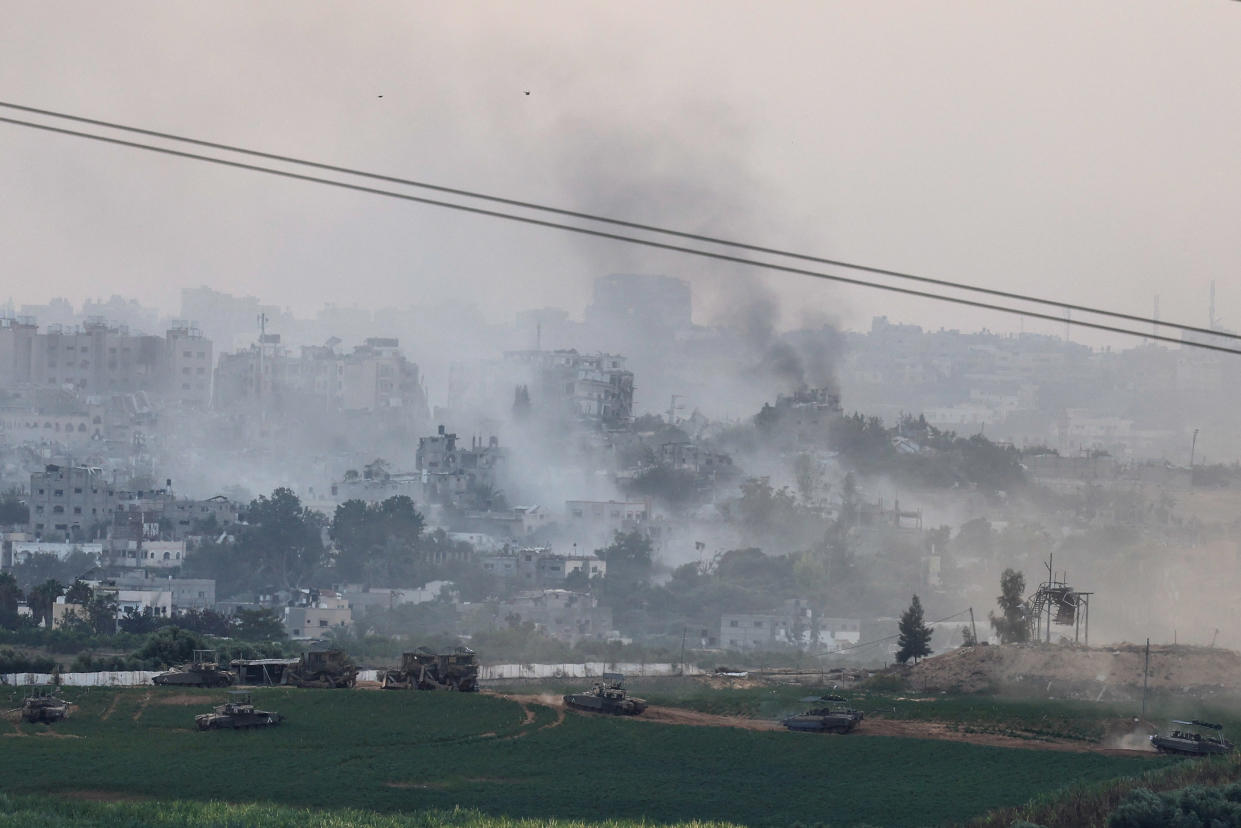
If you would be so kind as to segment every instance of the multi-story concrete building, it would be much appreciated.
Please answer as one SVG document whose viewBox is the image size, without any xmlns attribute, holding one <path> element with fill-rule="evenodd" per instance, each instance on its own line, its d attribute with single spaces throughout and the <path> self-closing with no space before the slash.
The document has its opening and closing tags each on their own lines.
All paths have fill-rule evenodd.
<svg viewBox="0 0 1241 828">
<path fill-rule="evenodd" d="M 515 618 L 521 622 L 532 622 L 537 629 L 554 638 L 570 643 L 589 638 L 603 639 L 608 637 L 612 629 L 612 613 L 610 608 L 598 606 L 597 598 L 590 594 L 561 589 L 546 589 L 522 593 L 499 604 L 498 613 L 501 618 Z"/>
<path fill-rule="evenodd" d="M 369 338 L 347 355 L 338 351 L 339 340 L 331 339 L 324 346 L 304 347 L 296 355 L 281 344 L 280 334 L 262 334 L 259 342 L 242 351 L 221 355 L 216 372 L 215 406 L 220 409 L 244 404 L 282 407 L 307 406 L 316 411 L 370 413 L 388 411 L 399 411 L 421 418 L 427 415 L 426 397 L 417 365 L 404 357 L 395 338 Z"/>
<path fill-rule="evenodd" d="M 352 623 L 352 613 L 348 601 L 338 592 L 326 590 L 311 590 L 305 592 L 295 606 L 286 606 L 283 611 L 283 623 L 291 639 L 306 639 L 317 638 L 326 634 L 329 630 L 347 627 Z"/>
<path fill-rule="evenodd" d="M 165 384 L 166 374 L 161 371 L 164 361 L 164 341 L 158 336 L 131 335 L 127 328 L 110 325 L 101 319 L 92 319 L 80 326 L 71 328 L 54 325 L 35 337 L 31 358 L 31 381 L 36 384 L 72 388 L 81 392 L 94 394 L 142 390 L 159 392 Z"/>
<path fill-rule="evenodd" d="M 212 342 L 201 334 L 200 330 L 186 322 L 175 322 L 165 335 L 165 360 L 163 388 L 159 389 L 171 400 L 188 407 L 204 408 L 211 404 L 212 394 L 213 362 Z"/>
<path fill-rule="evenodd" d="M 644 501 L 565 501 L 565 528 L 573 540 L 584 548 L 594 548 L 611 542 L 617 532 L 626 533 L 636 531 L 646 531 L 651 525 L 650 504 Z"/>
<path fill-rule="evenodd" d="M 29 530 L 37 539 L 60 540 L 88 539 L 101 533 L 111 521 L 117 501 L 117 490 L 113 483 L 106 479 L 101 469 L 91 467 L 47 465 L 44 471 L 32 474 L 28 499 L 30 514 Z"/>
<path fill-rule="evenodd" d="M 174 614 L 190 610 L 200 611 L 214 608 L 215 604 L 216 585 L 213 579 L 195 579 L 154 576 L 144 569 L 109 579 L 119 588 L 136 591 L 155 591 L 169 594 L 171 611 Z"/>
<path fill-rule="evenodd" d="M 507 550 L 478 557 L 478 566 L 488 574 L 508 580 L 514 580 L 528 586 L 557 586 L 576 573 L 588 580 L 606 575 L 606 562 L 592 555 L 565 555 L 553 553 L 549 547 L 532 547 Z"/>
<path fill-rule="evenodd" d="M 634 381 L 633 372 L 627 369 L 625 357 L 614 354 L 583 354 L 573 350 L 541 351 L 507 351 L 504 356 L 510 382 L 527 387 L 532 406 L 548 413 L 564 413 L 597 427 L 612 428 L 624 426 L 632 420 Z"/>
<path fill-rule="evenodd" d="M 30 382 L 30 375 L 34 342 L 37 332 L 37 326 L 33 317 L 0 317 L 0 387 L 11 388 L 23 383 Z"/>
<path fill-rule="evenodd" d="M 814 647 L 825 650 L 832 650 L 855 644 L 860 640 L 861 620 L 818 617 L 804 601 L 797 599 L 787 599 L 780 608 L 760 613 L 726 613 L 721 615 L 719 643 L 723 648 L 740 650 L 791 647 Z"/>
</svg>

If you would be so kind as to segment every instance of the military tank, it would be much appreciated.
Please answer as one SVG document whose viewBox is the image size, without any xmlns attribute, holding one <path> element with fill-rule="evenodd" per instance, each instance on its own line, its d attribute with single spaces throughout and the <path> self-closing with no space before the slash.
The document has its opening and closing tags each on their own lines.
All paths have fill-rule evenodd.
<svg viewBox="0 0 1241 828">
<path fill-rule="evenodd" d="M 836 695 L 825 695 L 811 700 L 826 703 L 825 706 L 816 707 L 799 714 L 782 719 L 781 724 L 790 730 L 812 732 L 848 733 L 857 727 L 864 717 L 863 712 L 853 709 L 844 697 Z"/>
<path fill-rule="evenodd" d="M 276 712 L 257 710 L 252 701 L 249 691 L 229 691 L 228 700 L 225 704 L 214 707 L 213 712 L 195 715 L 195 721 L 199 730 L 224 729 L 244 729 L 275 726 L 283 722 L 283 716 Z"/>
<path fill-rule="evenodd" d="M 623 684 L 624 676 L 618 673 L 604 673 L 601 681 L 595 682 L 591 690 L 583 692 L 563 695 L 563 700 L 566 706 L 585 711 L 616 715 L 639 715 L 647 709 L 647 703 L 644 699 L 629 696 Z"/>
<path fill-rule="evenodd" d="M 1193 756 L 1198 756 L 1228 753 L 1234 751 L 1234 744 L 1222 736 L 1222 725 L 1198 720 L 1183 721 L 1174 719 L 1170 724 L 1181 727 L 1174 727 L 1165 734 L 1155 734 L 1148 737 L 1152 745 L 1159 753 Z"/>
<path fill-rule="evenodd" d="M 45 723 L 50 724 L 67 718 L 69 703 L 58 697 L 51 688 L 38 688 L 31 691 L 29 695 L 24 699 L 20 710 L 21 720 L 30 723 Z"/>
<path fill-rule="evenodd" d="M 194 650 L 193 660 L 189 663 L 152 677 L 153 684 L 164 686 L 223 687 L 233 684 L 233 677 L 231 673 L 219 667 L 214 650 Z"/>
<path fill-rule="evenodd" d="M 290 666 L 284 673 L 284 683 L 304 688 L 347 688 L 355 686 L 358 671 L 357 666 L 343 650 L 312 650 L 305 653 L 299 664 Z"/>
<path fill-rule="evenodd" d="M 466 647 L 457 647 L 450 652 L 436 653 L 424 647 L 419 647 L 415 651 L 403 653 L 401 669 L 381 671 L 381 688 L 386 689 L 410 689 L 429 690 L 442 689 L 463 692 L 478 692 L 478 657 L 474 651 Z"/>
</svg>

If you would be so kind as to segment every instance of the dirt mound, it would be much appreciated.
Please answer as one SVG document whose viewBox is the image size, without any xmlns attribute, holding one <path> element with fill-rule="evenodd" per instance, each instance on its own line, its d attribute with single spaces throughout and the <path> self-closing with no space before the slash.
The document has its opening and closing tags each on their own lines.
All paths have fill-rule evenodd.
<svg viewBox="0 0 1241 828">
<path fill-rule="evenodd" d="M 908 671 L 909 680 L 916 689 L 956 692 L 1019 691 L 1055 697 L 1128 699 L 1142 687 L 1146 646 L 1128 644 L 1099 648 L 1065 645 L 1013 645 L 966 647 L 922 661 Z M 1229 650 L 1179 645 L 1151 646 L 1149 680 L 1151 690 L 1166 690 L 1207 696 L 1241 686 L 1241 654 Z"/>
</svg>

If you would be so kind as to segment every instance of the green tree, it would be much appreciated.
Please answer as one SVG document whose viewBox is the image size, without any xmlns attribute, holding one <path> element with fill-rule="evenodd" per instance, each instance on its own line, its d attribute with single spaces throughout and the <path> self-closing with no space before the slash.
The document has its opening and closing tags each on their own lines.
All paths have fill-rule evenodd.
<svg viewBox="0 0 1241 828">
<path fill-rule="evenodd" d="M 282 487 L 274 490 L 270 498 L 262 496 L 251 502 L 246 513 L 247 524 L 238 540 L 240 558 L 248 562 L 254 581 L 289 588 L 304 582 L 315 570 L 323 556 L 322 530 L 327 524 L 325 516 L 302 505 L 299 498 L 290 489 Z"/>
<path fill-rule="evenodd" d="M 237 610 L 232 617 L 230 628 L 232 637 L 246 641 L 284 641 L 287 637 L 283 623 L 273 610 L 265 609 L 243 609 Z"/>
<path fill-rule="evenodd" d="M 89 604 L 93 596 L 93 590 L 88 584 L 80 579 L 75 579 L 73 583 L 68 589 L 65 594 L 66 603 L 70 603 L 85 606 Z"/>
<path fill-rule="evenodd" d="M 13 526 L 24 525 L 29 522 L 29 509 L 20 492 L 14 488 L 6 491 L 0 499 L 0 525 Z"/>
<path fill-rule="evenodd" d="M 86 605 L 87 622 L 97 635 L 114 635 L 117 631 L 117 622 L 118 608 L 115 594 L 109 591 L 103 591 L 95 590 L 90 600 Z"/>
<path fill-rule="evenodd" d="M 52 623 L 52 608 L 56 599 L 64 594 L 65 588 L 61 583 L 54 579 L 49 579 L 28 590 L 27 600 L 32 612 L 33 620 L 36 625 L 45 625 L 50 627 Z"/>
<path fill-rule="evenodd" d="M 1001 594 L 997 600 L 1001 613 L 998 617 L 994 612 L 989 613 L 990 624 L 999 636 L 1002 643 L 1016 643 L 1028 641 L 1029 635 L 1024 594 L 1025 587 L 1024 574 L 1012 569 L 1005 569 L 1001 576 Z"/>
<path fill-rule="evenodd" d="M 653 546 L 649 538 L 639 531 L 635 530 L 627 533 L 615 532 L 613 541 L 610 545 L 596 551 L 596 555 L 607 562 L 607 577 L 611 578 L 614 572 L 618 578 L 645 581 L 650 572 Z"/>
<path fill-rule="evenodd" d="M 351 499 L 337 507 L 328 531 L 337 548 L 335 565 L 339 579 L 346 581 L 378 581 L 386 583 L 401 583 L 413 577 L 425 526 L 424 519 L 408 496 L 398 495 L 372 505 L 358 499 Z"/>
<path fill-rule="evenodd" d="M 207 649 L 202 638 L 198 635 L 174 625 L 161 628 L 149 636 L 146 643 L 133 654 L 151 664 L 163 666 L 174 666 L 192 661 L 194 649 Z"/>
<path fill-rule="evenodd" d="M 15 629 L 19 621 L 18 605 L 23 595 L 13 574 L 6 572 L 0 574 L 0 628 Z"/>
<path fill-rule="evenodd" d="M 896 660 L 904 665 L 911 657 L 916 664 L 918 659 L 931 653 L 930 641 L 934 630 L 924 623 L 924 612 L 918 596 L 915 594 L 908 609 L 902 615 L 899 622 L 898 650 Z"/>
</svg>

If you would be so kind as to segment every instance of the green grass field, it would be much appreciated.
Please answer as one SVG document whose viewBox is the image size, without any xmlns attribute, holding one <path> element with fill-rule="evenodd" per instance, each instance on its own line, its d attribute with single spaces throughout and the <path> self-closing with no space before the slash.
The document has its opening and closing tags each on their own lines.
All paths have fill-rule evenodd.
<svg viewBox="0 0 1241 828">
<path fill-rule="evenodd" d="M 286 724 L 268 730 L 196 732 L 192 717 L 222 698 L 222 692 L 151 689 L 68 689 L 65 694 L 80 707 L 69 720 L 53 726 L 0 723 L 0 778 L 8 795 L 63 794 L 276 805 L 320 809 L 352 808 L 380 814 L 449 813 L 460 807 L 491 817 L 538 820 L 645 820 L 658 823 L 710 820 L 752 825 L 823 824 L 934 825 L 968 819 L 1074 782 L 1100 781 L 1158 767 L 1167 760 L 989 748 L 950 742 L 677 726 L 568 714 L 561 724 L 555 711 L 482 694 L 271 689 L 255 691 L 256 704 L 285 714 Z M 73 802 L 73 807 L 117 808 L 121 805 Z M 223 816 L 216 824 L 251 824 Z"/>
</svg>

